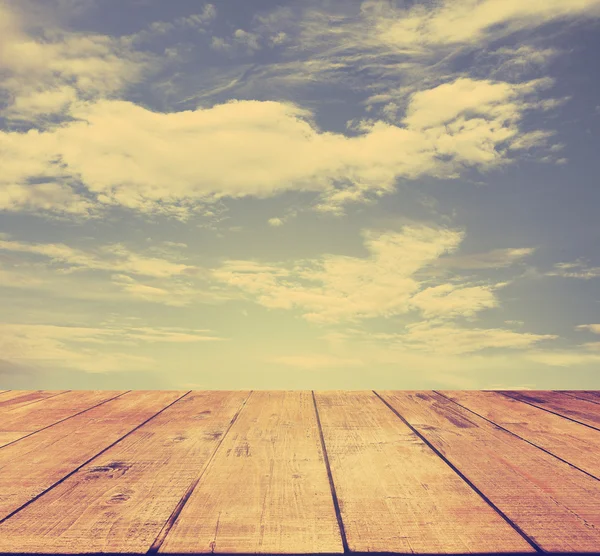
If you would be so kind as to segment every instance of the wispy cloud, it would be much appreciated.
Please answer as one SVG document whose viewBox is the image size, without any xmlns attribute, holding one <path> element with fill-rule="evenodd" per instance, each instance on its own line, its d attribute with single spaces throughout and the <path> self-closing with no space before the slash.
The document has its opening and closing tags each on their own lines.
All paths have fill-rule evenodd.
<svg viewBox="0 0 600 556">
<path fill-rule="evenodd" d="M 0 239 L 0 287 L 29 289 L 69 298 L 108 300 L 143 301 L 178 307 L 182 307 L 195 302 L 216 303 L 230 298 L 223 289 L 208 285 L 209 271 L 197 265 L 186 264 L 187 255 L 181 252 L 183 244 L 173 245 L 167 242 L 151 245 L 142 252 L 130 249 L 122 243 L 99 245 L 84 249 L 56 243 L 28 243 L 5 239 Z M 11 254 L 10 258 L 3 257 L 2 252 Z"/>
<path fill-rule="evenodd" d="M 545 276 L 554 276 L 568 278 L 576 278 L 586 280 L 600 277 L 600 267 L 594 267 L 589 265 L 589 263 L 579 258 L 577 261 L 566 263 L 559 263 L 555 264 L 553 270 L 545 273 Z"/>
<path fill-rule="evenodd" d="M 7 359 L 19 363 L 36 362 L 47 365 L 59 365 L 87 372 L 112 372 L 128 370 L 146 371 L 155 368 L 156 363 L 150 356 L 104 348 L 108 345 L 134 348 L 156 342 L 181 343 L 216 341 L 225 339 L 211 334 L 209 330 L 194 330 L 179 328 L 122 327 L 82 327 L 45 324 L 0 323 L 0 350 Z"/>
<path fill-rule="evenodd" d="M 522 262 L 523 259 L 531 255 L 535 252 L 535 248 L 501 248 L 482 253 L 476 253 L 464 255 L 449 255 L 441 257 L 434 263 L 435 267 L 459 270 L 492 269 L 504 268 Z"/>
<path fill-rule="evenodd" d="M 435 264 L 443 254 L 456 252 L 465 234 L 461 231 L 413 225 L 404 227 L 399 232 L 370 230 L 363 231 L 365 245 L 371 254 L 368 258 L 328 255 L 318 259 L 276 264 L 262 264 L 255 261 L 228 261 L 212 272 L 216 279 L 245 291 L 258 303 L 270 308 L 299 309 L 306 320 L 318 323 L 353 322 L 381 316 L 386 317 L 418 311 L 426 318 L 443 318 L 471 317 L 484 309 L 498 307 L 498 301 L 493 291 L 504 285 L 487 283 L 431 284 L 419 280 L 415 275 L 421 270 Z"/>
<path fill-rule="evenodd" d="M 556 20 L 575 19 L 600 16 L 600 2 L 596 0 L 551 0 L 543 2 L 521 2 L 517 0 L 443 0 L 432 6 L 418 4 L 406 9 L 399 9 L 375 0 L 368 0 L 362 3 L 362 11 L 369 20 L 375 24 L 375 39 L 404 51 L 426 53 L 428 48 L 478 44 L 490 42 L 522 30 L 534 28 Z"/>
</svg>

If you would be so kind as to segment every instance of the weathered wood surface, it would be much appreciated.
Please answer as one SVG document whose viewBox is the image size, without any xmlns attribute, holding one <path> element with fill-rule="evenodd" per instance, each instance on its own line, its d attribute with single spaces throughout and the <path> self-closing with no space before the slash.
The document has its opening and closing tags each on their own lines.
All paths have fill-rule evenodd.
<svg viewBox="0 0 600 556">
<path fill-rule="evenodd" d="M 582 399 L 574 398 L 558 392 L 546 391 L 541 391 L 532 393 L 518 392 L 519 391 L 511 392 L 505 391 L 504 394 L 513 398 L 524 402 L 531 405 L 559 415 L 600 430 L 600 404 Z"/>
<path fill-rule="evenodd" d="M 492 554 L 511 553 L 600 554 L 600 395 L 594 391 L 439 391 L 127 391 L 0 391 L 0 554 L 82 554 L 86 553 L 159 554 L 228 553 L 297 554 L 386 553 L 409 554 Z"/>
<path fill-rule="evenodd" d="M 318 392 L 316 396 L 326 446 L 350 550 L 363 552 L 438 553 L 459 553 L 513 551 L 534 552 L 519 534 L 451 469 L 372 392 Z"/>
<path fill-rule="evenodd" d="M 0 526 L 0 551 L 9 548 L 23 552 L 48 551 L 61 554 L 89 552 L 147 552 L 163 526 L 216 448 L 219 441 L 248 394 L 241 392 L 198 392 L 186 396 L 166 409 L 143 427 L 136 430 L 51 490 L 36 503 L 28 506 Z"/>
<path fill-rule="evenodd" d="M 24 407 L 32 403 L 66 393 L 66 390 L 54 391 L 26 391 L 19 390 L 15 391 L 7 391 L 0 394 L 0 409 L 3 413 L 6 411 Z"/>
<path fill-rule="evenodd" d="M 520 402 L 518 398 L 508 397 L 497 392 L 449 391 L 445 391 L 441 394 L 536 446 L 570 463 L 600 479 L 600 431 L 587 427 L 556 414 L 545 411 L 541 411 L 537 407 Z"/>
<path fill-rule="evenodd" d="M 600 391 L 586 391 L 582 390 L 578 391 L 557 391 L 566 395 L 580 399 L 591 401 L 600 404 Z"/>
<path fill-rule="evenodd" d="M 536 447 L 497 427 L 439 394 L 430 392 L 398 392 L 381 392 L 382 397 L 450 463 L 456 467 L 486 498 L 542 550 L 553 552 L 584 552 L 597 551 L 600 545 L 600 482 Z"/>
<path fill-rule="evenodd" d="M 286 553 L 344 552 L 321 446 L 313 399 L 310 391 L 288 392 L 257 391 L 253 393 L 167 536 L 159 552 L 164 553 Z"/>
<path fill-rule="evenodd" d="M 0 413 L 0 446 L 2 446 L 90 409 L 123 393 L 118 391 L 87 391 L 83 392 L 69 391 L 57 395 L 53 395 L 23 404 L 3 407 Z"/>
<path fill-rule="evenodd" d="M 0 521 L 56 484 L 89 460 L 95 458 L 104 450 L 183 395 L 184 392 L 136 391 L 127 393 L 117 398 L 16 442 L 0 448 Z M 6 537 L 0 533 L 1 542 L 6 544 Z"/>
</svg>

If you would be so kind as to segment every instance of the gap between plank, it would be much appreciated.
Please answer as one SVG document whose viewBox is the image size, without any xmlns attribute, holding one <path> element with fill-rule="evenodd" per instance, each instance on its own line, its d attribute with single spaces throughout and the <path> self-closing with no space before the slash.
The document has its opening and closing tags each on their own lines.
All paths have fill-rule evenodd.
<svg viewBox="0 0 600 556">
<path fill-rule="evenodd" d="M 179 516 L 185 505 L 202 478 L 222 443 L 245 406 L 253 392 L 251 390 L 247 397 L 242 404 L 231 420 L 226 430 L 219 440 L 214 450 L 199 475 L 190 485 L 174 509 L 167 521 L 162 528 L 146 554 L 156 554 L 161 547 L 174 524 Z"/>
<path fill-rule="evenodd" d="M 456 473 L 494 510 L 536 551 L 542 553 L 546 552 L 539 546 L 516 524 L 501 510 L 481 491 L 453 464 L 417 430 L 391 405 L 376 392 L 373 389 L 373 393 L 405 424 L 439 457 Z"/>
<path fill-rule="evenodd" d="M 322 428 L 319 412 L 314 391 L 310 391 L 312 392 L 313 401 L 319 433 L 324 459 L 334 506 L 334 509 L 340 532 L 344 553 L 349 553 L 350 551 L 347 540 L 345 529 L 341 515 L 341 512 L 331 470 Z"/>
<path fill-rule="evenodd" d="M 40 432 L 74 417 L 75 417 L 85 412 L 95 408 L 103 404 L 113 400 L 127 393 L 131 392 L 131 390 L 128 390 L 112 398 L 110 398 L 90 407 L 83 410 L 79 412 L 64 418 L 56 422 L 39 429 L 28 434 L 24 436 L 10 442 L 0 447 L 1 449 L 20 441 L 32 435 Z"/>
<path fill-rule="evenodd" d="M 23 405 L 19 406 L 18 409 L 29 406 L 30 405 L 49 399 L 65 394 L 71 392 L 71 390 L 65 390 L 67 391 L 60 392 L 56 394 L 35 400 L 32 401 Z M 0 402 L 2 401 L 1 399 Z"/>
<path fill-rule="evenodd" d="M 77 472 L 83 467 L 101 455 L 114 446 L 119 442 L 140 428 L 154 418 L 186 396 L 192 391 L 190 390 L 147 419 L 143 422 L 135 427 L 131 430 L 93 456 L 60 479 L 37 495 L 22 505 L 0 520 L 0 525 L 17 513 L 38 499 L 46 493 L 60 484 Z"/>
<path fill-rule="evenodd" d="M 591 403 L 598 404 L 600 405 L 600 398 L 599 401 L 595 401 L 589 398 L 582 398 L 574 394 L 571 394 L 571 392 L 578 392 L 576 391 L 556 391 L 558 392 L 582 401 L 587 401 Z"/>
<path fill-rule="evenodd" d="M 473 410 L 446 396 L 440 392 L 434 390 L 432 391 L 466 410 L 483 419 L 496 427 L 510 434 L 523 441 L 570 466 L 596 480 L 600 480 L 599 478 L 564 459 L 542 447 L 524 438 L 512 431 L 494 422 Z M 510 398 L 518 401 L 522 401 L 515 398 Z"/>
<path fill-rule="evenodd" d="M 547 412 L 558 416 L 571 421 L 577 423 L 595 430 L 600 431 L 600 428 L 598 428 L 562 414 L 544 407 L 536 405 L 536 404 L 520 398 L 511 396 L 508 393 L 500 392 L 499 393 L 509 398 L 532 406 Z"/>
</svg>

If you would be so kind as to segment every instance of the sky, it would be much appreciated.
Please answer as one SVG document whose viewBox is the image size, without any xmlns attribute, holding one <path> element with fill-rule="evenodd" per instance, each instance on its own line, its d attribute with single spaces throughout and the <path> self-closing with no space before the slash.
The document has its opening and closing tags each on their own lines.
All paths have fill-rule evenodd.
<svg viewBox="0 0 600 556">
<path fill-rule="evenodd" d="M 219 0 L 0 0 L 0 389 L 600 389 L 600 94 L 600 0 Z"/>
</svg>

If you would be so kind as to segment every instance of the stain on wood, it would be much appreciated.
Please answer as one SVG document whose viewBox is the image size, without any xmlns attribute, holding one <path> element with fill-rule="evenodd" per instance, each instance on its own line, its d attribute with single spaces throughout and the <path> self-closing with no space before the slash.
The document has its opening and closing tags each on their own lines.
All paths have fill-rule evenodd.
<svg viewBox="0 0 600 556">
<path fill-rule="evenodd" d="M 196 554 L 328 554 L 385 552 L 391 554 L 525 554 L 543 552 L 551 554 L 600 553 L 600 394 L 595 391 L 190 391 L 0 391 L 0 554 Z"/>
<path fill-rule="evenodd" d="M 383 398 L 416 430 L 486 498 L 500 512 L 540 549 L 549 552 L 596 552 L 600 544 L 600 482 L 561 460 L 464 408 L 434 391 L 417 398 L 411 391 L 381 392 Z M 478 425 L 467 429 L 455 426 L 457 413 Z"/>
</svg>

